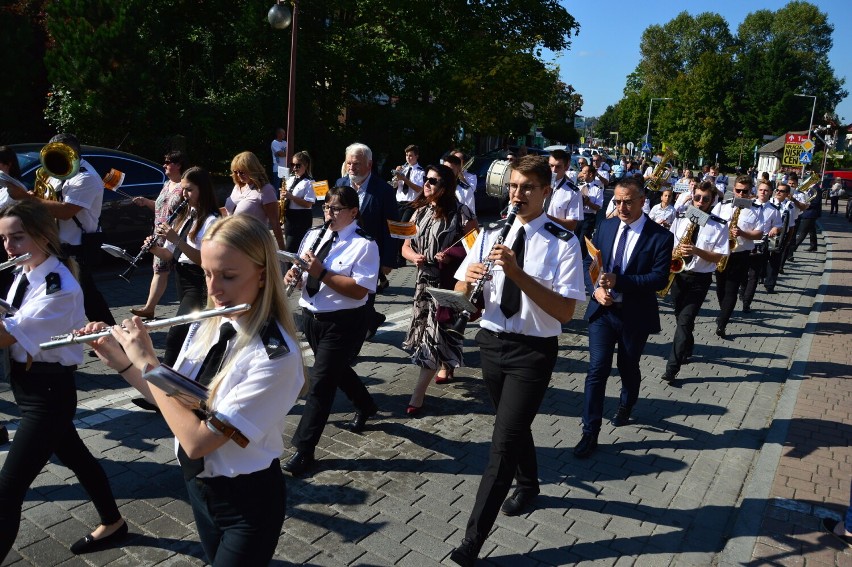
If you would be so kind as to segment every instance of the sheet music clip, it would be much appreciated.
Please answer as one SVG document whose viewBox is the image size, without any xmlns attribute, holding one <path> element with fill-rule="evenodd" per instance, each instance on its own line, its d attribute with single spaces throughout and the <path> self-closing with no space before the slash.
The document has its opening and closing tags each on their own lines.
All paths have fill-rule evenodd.
<svg viewBox="0 0 852 567">
<path fill-rule="evenodd" d="M 130 256 L 125 250 L 113 245 L 107 244 L 102 244 L 101 249 L 106 252 L 112 256 L 117 258 L 122 259 L 132 264 L 134 261 L 134 257 Z"/>
<path fill-rule="evenodd" d="M 297 254 L 291 252 L 279 250 L 277 252 L 278 258 L 281 263 L 286 263 L 295 264 L 299 266 L 299 268 L 303 270 L 307 268 L 308 265 L 303 258 L 302 258 Z"/>
<path fill-rule="evenodd" d="M 448 308 L 457 313 L 465 311 L 469 313 L 475 313 L 479 309 L 470 301 L 466 295 L 460 292 L 431 287 L 427 287 L 425 291 L 431 295 L 439 306 Z"/>
</svg>

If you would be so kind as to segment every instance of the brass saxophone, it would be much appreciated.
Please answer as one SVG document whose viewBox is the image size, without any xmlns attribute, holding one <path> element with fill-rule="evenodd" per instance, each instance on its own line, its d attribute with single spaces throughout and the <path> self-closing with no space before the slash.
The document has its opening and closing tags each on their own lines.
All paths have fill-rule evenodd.
<svg viewBox="0 0 852 567">
<path fill-rule="evenodd" d="M 742 209 L 738 207 L 735 207 L 729 225 L 729 255 L 723 256 L 717 264 L 717 271 L 722 273 L 726 269 L 730 254 L 732 254 L 738 245 L 737 238 L 733 234 L 734 229 L 737 227 L 738 219 L 740 213 Z"/>
<path fill-rule="evenodd" d="M 279 221 L 279 225 L 283 227 L 286 221 L 286 214 L 288 198 L 284 197 L 280 197 L 278 203 Z M 287 181 L 288 180 L 284 179 L 279 190 L 279 195 L 282 189 L 286 193 L 288 188 L 287 187 Z M 291 178 L 295 175 L 291 173 Z"/>
<path fill-rule="evenodd" d="M 33 194 L 39 198 L 58 202 L 60 199 L 54 188 L 47 182 L 51 176 L 61 180 L 66 180 L 79 173 L 80 163 L 80 156 L 76 150 L 67 144 L 56 142 L 45 145 L 40 152 L 40 161 L 42 165 L 36 172 Z"/>
<path fill-rule="evenodd" d="M 657 292 L 658 297 L 663 298 L 668 294 L 675 278 L 676 274 L 681 272 L 685 269 L 686 263 L 680 250 L 680 245 L 690 244 L 694 233 L 699 227 L 698 223 L 690 222 L 691 223 L 678 242 L 673 251 L 670 266 L 670 273 L 667 285 L 661 290 Z"/>
</svg>

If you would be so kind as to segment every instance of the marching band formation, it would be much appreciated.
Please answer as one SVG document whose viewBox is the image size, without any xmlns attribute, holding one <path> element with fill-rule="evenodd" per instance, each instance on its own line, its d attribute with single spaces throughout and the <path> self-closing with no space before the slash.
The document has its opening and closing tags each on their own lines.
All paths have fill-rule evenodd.
<svg viewBox="0 0 852 567">
<path fill-rule="evenodd" d="M 370 147 L 354 143 L 346 149 L 343 176 L 324 195 L 322 225 L 311 228 L 311 210 L 316 202 L 309 153 L 296 152 L 277 191 L 254 153 L 240 152 L 231 163 L 234 188 L 220 213 L 210 174 L 173 151 L 164 159 L 168 179 L 158 200 L 133 200 L 155 212 L 156 224 L 132 267 L 149 251 L 156 257 L 149 301 L 117 326 L 86 265 L 100 244 L 96 238 L 103 188 L 96 171 L 81 158 L 77 138 L 61 133 L 43 152 L 43 170 L 32 193 L 15 179 L 21 172 L 3 164 L 3 185 L 11 202 L 0 209 L 0 238 L 10 259 L 0 269 L 18 267 L 1 292 L 0 346 L 10 351 L 12 391 L 22 417 L 0 475 L 0 561 L 14 544 L 26 491 L 52 454 L 75 473 L 97 509 L 101 523 L 70 548 L 77 554 L 119 545 L 128 532 L 103 470 L 74 429 L 74 372 L 83 359 L 82 341 L 142 396 L 135 402 L 160 414 L 175 437 L 175 446 L 204 553 L 212 565 L 266 565 L 272 560 L 285 516 L 286 487 L 282 470 L 296 476 L 309 474 L 338 388 L 351 400 L 355 414 L 345 427 L 362 433 L 379 408 L 351 363 L 385 319 L 373 307 L 390 271 L 410 261 L 418 272 L 410 326 L 403 347 L 421 369 L 405 414 L 412 418 L 428 411 L 424 396 L 430 382 L 447 383 L 462 363 L 465 325 L 474 321 L 483 378 L 495 415 L 490 451 L 463 537 L 449 558 L 459 565 L 473 565 L 499 513 L 512 517 L 531 510 L 540 491 L 532 424 L 545 397 L 557 359 L 559 336 L 582 302 L 587 300 L 590 363 L 585 381 L 581 440 L 574 449 L 575 458 L 591 458 L 599 444 L 606 385 L 615 359 L 622 390 L 611 425 L 625 427 L 640 396 L 640 358 L 650 335 L 661 332 L 659 298 L 672 302 L 676 330 L 661 380 L 675 388 L 695 349 L 694 326 L 714 279 L 719 307 L 715 334 L 724 341 L 739 298 L 748 314 L 760 284 L 770 294 L 819 214 L 821 195 L 810 177 L 800 189 L 795 172 L 776 185 L 739 175 L 728 193 L 726 180 L 672 176 L 668 154 L 644 169 L 634 163 L 609 164 L 600 156 L 581 160 L 580 172 L 569 171 L 570 155 L 558 149 L 547 157 L 524 155 L 508 161 L 502 188 L 510 206 L 503 220 L 482 226 L 475 209 L 476 178 L 465 171 L 464 154 L 451 151 L 439 165 L 420 166 L 418 146 L 405 147 L 405 164 L 393 170 L 391 185 L 375 175 Z M 171 270 L 177 272 L 178 318 L 151 320 Z M 163 358 L 157 356 L 148 331 L 170 326 Z M 285 418 L 301 396 L 306 400 L 297 429 L 285 432 Z M 297 290 L 302 326 L 298 331 L 287 296 Z M 300 330 L 314 355 L 306 372 L 298 340 Z M 287 153 L 280 131 L 271 150 L 278 166 Z M 412 229 L 401 245 L 389 225 L 401 221 Z M 278 250 L 290 252 L 283 270 Z M 605 209 L 606 189 L 614 193 Z"/>
</svg>

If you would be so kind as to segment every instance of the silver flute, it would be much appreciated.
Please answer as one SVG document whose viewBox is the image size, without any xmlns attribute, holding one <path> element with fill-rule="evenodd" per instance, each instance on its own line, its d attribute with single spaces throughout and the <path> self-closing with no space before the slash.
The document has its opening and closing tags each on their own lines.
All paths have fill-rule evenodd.
<svg viewBox="0 0 852 567">
<path fill-rule="evenodd" d="M 31 253 L 27 252 L 14 258 L 12 258 L 0 264 L 0 271 L 17 266 L 26 261 L 30 260 L 32 256 Z"/>
<path fill-rule="evenodd" d="M 205 310 L 165 319 L 148 321 L 142 324 L 149 330 L 193 322 L 218 316 L 241 313 L 251 309 L 251 305 L 246 303 L 233 306 Z M 52 337 L 50 341 L 44 342 L 39 345 L 43 351 L 70 345 L 91 342 L 97 339 L 111 335 L 111 328 L 108 329 L 91 333 L 80 333 L 74 332 Z"/>
</svg>

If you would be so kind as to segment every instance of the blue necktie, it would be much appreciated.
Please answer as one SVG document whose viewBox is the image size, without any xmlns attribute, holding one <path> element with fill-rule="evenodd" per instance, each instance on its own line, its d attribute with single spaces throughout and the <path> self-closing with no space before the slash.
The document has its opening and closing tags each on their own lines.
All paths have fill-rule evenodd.
<svg viewBox="0 0 852 567">
<path fill-rule="evenodd" d="M 623 225 L 621 234 L 617 244 L 616 250 L 612 260 L 612 273 L 621 274 L 623 270 L 623 259 L 626 248 L 627 236 L 629 229 L 629 225 Z"/>
</svg>

